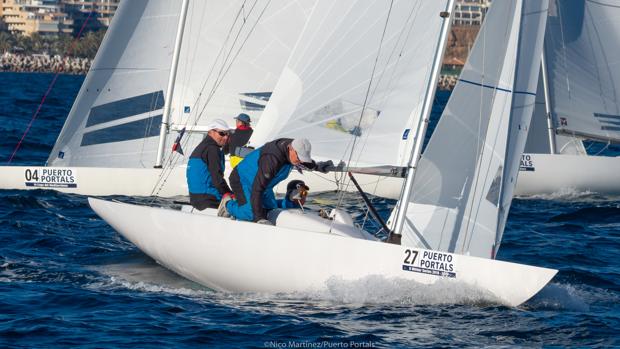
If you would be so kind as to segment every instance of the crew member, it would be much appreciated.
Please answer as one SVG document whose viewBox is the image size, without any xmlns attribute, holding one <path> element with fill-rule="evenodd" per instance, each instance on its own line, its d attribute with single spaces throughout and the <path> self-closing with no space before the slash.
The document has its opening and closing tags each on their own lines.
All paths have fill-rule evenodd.
<svg viewBox="0 0 620 349">
<path fill-rule="evenodd" d="M 214 119 L 207 127 L 208 131 L 205 138 L 201 142 L 193 151 L 188 162 L 186 174 L 190 197 L 190 204 L 195 208 L 202 211 L 206 208 L 217 208 L 223 196 L 231 195 L 232 191 L 226 182 L 223 175 L 225 166 L 222 148 L 228 141 L 230 129 L 227 123 L 220 119 Z"/>
<path fill-rule="evenodd" d="M 249 140 L 253 132 L 251 125 L 251 120 L 250 116 L 244 113 L 242 113 L 235 117 L 236 123 L 236 128 L 230 136 L 229 141 L 224 147 L 223 150 L 225 154 L 230 154 L 230 162 L 231 168 L 237 167 L 238 163 L 252 150 L 245 147 Z"/>
<path fill-rule="evenodd" d="M 267 143 L 262 147 L 257 149 L 248 155 L 233 171 L 230 177 L 231 185 L 236 198 L 232 201 L 228 197 L 223 199 L 218 210 L 218 215 L 223 216 L 231 215 L 238 220 L 252 221 L 264 224 L 272 224 L 267 219 L 267 210 L 285 207 L 275 199 L 273 188 L 279 183 L 287 178 L 293 167 L 315 170 L 326 173 L 333 162 L 329 161 L 316 163 L 311 158 L 311 144 L 306 138 L 293 139 L 287 138 L 282 138 Z"/>
</svg>

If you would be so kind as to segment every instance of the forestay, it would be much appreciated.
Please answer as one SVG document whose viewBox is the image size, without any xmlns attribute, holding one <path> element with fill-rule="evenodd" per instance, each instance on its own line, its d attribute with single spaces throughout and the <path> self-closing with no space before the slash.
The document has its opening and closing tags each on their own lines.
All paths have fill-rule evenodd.
<svg viewBox="0 0 620 349">
<path fill-rule="evenodd" d="M 234 126 L 233 118 L 242 112 L 249 114 L 253 120 L 258 119 L 269 99 L 280 75 L 307 20 L 317 0 L 265 0 L 249 1 L 235 0 L 233 1 L 190 1 L 173 99 L 172 120 L 177 129 L 185 126 L 204 125 L 215 118 L 223 118 Z"/>
<path fill-rule="evenodd" d="M 63 128 L 48 159 L 48 165 L 61 166 L 142 167 L 152 167 L 155 161 L 157 144 L 164 104 L 164 94 L 170 69 L 174 39 L 181 5 L 181 0 L 132 0 L 121 3 L 76 99 Z"/>
<path fill-rule="evenodd" d="M 447 10 L 447 1 L 362 1 L 349 0 L 345 1 L 324 1 L 317 4 L 264 112 L 250 143 L 258 145 L 278 137 L 308 137 L 313 143 L 313 156 L 320 158 L 348 159 L 355 136 L 360 138 L 353 155 L 353 160 L 359 159 L 358 165 L 402 165 L 407 161 L 414 137 L 411 127 L 416 124 L 421 112 L 423 100 L 431 74 L 432 61 L 438 44 L 442 20 L 439 13 Z"/>
<path fill-rule="evenodd" d="M 417 167 L 403 232 L 402 244 L 436 250 L 493 258 L 500 244 L 516 181 L 520 158 L 523 151 L 534 104 L 548 2 L 536 0 L 495 1 L 487 16 L 453 93 Z"/>
<path fill-rule="evenodd" d="M 551 2 L 545 40 L 545 50 L 552 110 L 556 130 L 561 133 L 604 141 L 620 142 L 620 65 L 620 5 L 618 1 L 606 0 L 591 1 L 587 0 L 555 0 Z"/>
</svg>

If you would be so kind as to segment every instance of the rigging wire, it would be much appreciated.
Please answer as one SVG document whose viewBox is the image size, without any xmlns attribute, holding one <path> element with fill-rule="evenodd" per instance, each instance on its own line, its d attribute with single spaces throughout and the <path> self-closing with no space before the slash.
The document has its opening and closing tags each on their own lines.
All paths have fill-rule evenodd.
<svg viewBox="0 0 620 349">
<path fill-rule="evenodd" d="M 475 164 L 474 173 L 478 172 L 476 169 L 481 164 L 484 148 L 481 149 L 481 138 L 480 136 L 484 130 L 481 129 L 483 121 L 483 107 L 484 101 L 483 101 L 485 85 L 484 81 L 486 76 L 485 71 L 486 65 L 485 63 L 487 50 L 486 49 L 486 26 L 482 28 L 482 33 L 478 34 L 478 39 L 482 34 L 482 48 L 481 77 L 481 81 L 479 89 L 480 93 L 478 123 L 478 137 L 476 137 L 476 150 L 477 154 L 474 154 L 477 160 Z M 465 226 L 465 233 L 463 239 L 462 248 L 463 250 L 469 234 L 469 226 L 473 209 L 470 207 Z M 466 210 L 470 201 L 470 194 L 472 190 L 472 186 L 470 185 L 466 198 L 465 205 L 462 210 Z M 474 179 L 475 183 L 473 185 L 474 192 L 475 194 L 479 178 L 479 172 Z M 493 98 L 494 100 L 497 90 L 497 86 L 493 86 Z M 468 179 L 466 177 L 464 185 L 467 185 Z M 461 225 L 456 225 L 453 229 L 458 227 L 461 228 Z M 463 217 L 465 217 L 465 212 L 462 213 Z M 460 202 L 463 198 L 462 196 L 459 199 Z M 459 233 L 453 231 L 452 234 Z M 444 218 L 444 222 L 448 219 L 447 218 Z"/>
<path fill-rule="evenodd" d="M 476 195 L 478 187 L 487 183 L 489 178 L 492 162 L 488 160 L 486 170 L 478 170 L 483 164 L 483 157 L 485 153 L 489 131 L 489 124 L 491 119 L 491 115 L 489 115 L 487 121 L 486 129 L 482 131 L 484 132 L 483 137 L 478 137 L 478 150 L 476 166 L 474 169 L 475 173 L 475 180 L 473 185 L 470 189 L 469 193 L 473 192 Z M 471 202 L 467 216 L 467 219 L 461 248 L 463 252 L 466 247 L 469 251 L 473 237 L 474 231 L 476 228 L 476 224 L 472 225 L 470 231 L 470 222 L 478 222 L 478 216 L 480 212 L 480 208 L 482 204 L 483 200 L 477 200 L 477 206 L 474 214 L 474 206 L 475 198 L 468 195 L 467 202 Z M 490 106 L 494 105 L 497 96 L 498 86 L 494 85 Z M 514 81 L 516 81 L 515 73 L 516 75 L 516 66 L 513 72 L 513 81 L 511 89 L 514 91 Z M 500 166 L 501 172 L 500 176 L 503 176 L 503 172 L 505 163 L 501 163 Z M 498 66 L 497 76 L 500 76 L 503 66 Z M 483 52 L 486 52 L 486 41 L 483 39 Z M 496 133 L 496 139 L 492 149 L 494 152 L 498 133 Z M 507 117 L 509 122 L 512 111 L 510 111 Z M 501 202 L 497 202 L 498 209 L 501 209 Z M 485 65 L 484 62 L 485 55 L 483 54 L 483 70 Z M 506 149 L 503 151 L 506 152 L 510 144 L 506 144 Z M 480 144 L 481 140 L 484 140 L 482 146 Z M 514 18 L 511 24 L 511 26 L 514 25 Z M 482 113 L 482 104 L 479 112 Z M 464 209 L 468 208 L 466 202 L 466 205 Z M 481 92 L 481 100 L 483 94 Z M 479 135 L 481 132 L 479 127 Z M 479 195 L 483 195 L 482 191 Z M 510 42 L 510 36 L 508 40 Z M 474 216 L 472 220 L 472 215 Z"/>
<path fill-rule="evenodd" d="M 205 79 L 196 99 L 190 109 L 190 113 L 196 108 L 200 101 L 207 86 L 207 84 L 217 65 L 219 60 L 223 53 L 232 34 L 242 12 L 241 7 L 237 12 L 225 39 L 206 78 Z M 167 164 L 164 166 L 161 174 L 153 188 L 150 196 L 157 196 L 161 191 L 165 185 L 177 162 L 179 157 L 174 151 L 170 151 L 169 155 L 167 158 Z M 182 140 L 181 146 L 182 148 L 188 145 L 190 137 L 189 136 Z M 200 115 L 194 119 L 193 127 L 197 124 L 200 117 Z M 182 124 L 185 128 L 189 123 L 189 118 Z M 243 28 L 243 23 L 238 30 L 241 31 Z M 231 48 L 236 44 L 233 41 Z M 246 1 L 244 1 L 242 7 L 244 6 Z"/>
<path fill-rule="evenodd" d="M 10 164 L 14 158 L 17 152 L 20 148 L 23 141 L 27 135 L 43 106 L 47 98 L 54 86 L 58 78 L 62 71 L 62 67 L 58 69 L 49 85 L 47 90 L 43 96 L 41 101 L 38 106 L 26 128 L 21 138 L 16 145 L 12 153 L 7 162 L 7 164 Z M 93 11 L 90 11 L 88 15 L 71 46 L 67 52 L 67 56 L 71 55 L 75 49 L 76 45 L 82 34 L 91 17 L 92 17 Z"/>
<path fill-rule="evenodd" d="M 243 16 L 243 23 L 242 23 L 218 72 L 213 86 L 208 95 L 203 107 L 195 118 L 192 126 L 196 126 L 198 122 L 203 115 L 213 96 L 228 73 L 230 69 L 254 31 L 270 4 L 272 0 L 269 0 L 260 13 L 256 20 L 239 46 L 236 52 L 234 52 L 236 45 L 247 22 L 246 16 Z M 172 151 L 168 159 L 166 168 L 168 173 L 162 172 L 151 194 L 156 195 L 161 191 L 177 162 L 180 157 Z M 238 21 L 242 10 L 240 9 L 231 27 L 218 56 L 219 58 L 226 44 L 230 38 L 235 25 Z M 217 63 L 216 59 L 208 77 L 202 87 L 194 106 L 198 105 L 199 100 L 207 86 L 207 83 Z M 255 8 L 259 0 L 256 0 L 247 13 L 247 18 L 251 15 Z M 181 146 L 188 144 L 190 137 L 186 137 Z M 189 118 L 184 124 L 185 128 L 189 122 Z M 241 7 L 244 8 L 246 2 L 245 0 Z"/>
<path fill-rule="evenodd" d="M 399 34 L 393 49 L 391 53 L 388 55 L 388 59 L 383 73 L 379 77 L 379 79 L 375 85 L 372 93 L 370 99 L 373 99 L 377 91 L 381 81 L 396 52 L 398 46 L 404 33 L 406 32 L 406 34 L 399 52 L 398 53 L 396 60 L 393 64 L 394 68 L 386 86 L 387 86 L 386 90 L 390 92 L 384 98 L 380 108 L 378 108 L 380 111 L 387 101 L 391 93 L 392 89 L 391 87 L 398 78 L 402 78 L 402 76 L 397 78 L 397 68 L 404 52 L 405 45 L 409 40 L 409 38 L 413 31 L 414 25 L 417 19 L 418 11 L 422 3 L 418 3 L 418 8 L 412 7 L 408 16 L 407 22 L 410 22 L 410 26 L 405 24 Z M 368 136 L 363 144 L 358 154 L 356 161 L 359 162 L 368 143 Z M 422 102 L 423 96 L 421 93 L 418 98 L 418 104 Z M 367 135 L 371 133 L 375 123 L 368 129 Z M 373 194 L 376 193 L 379 180 L 377 180 Z M 409 31 L 404 29 L 409 28 Z M 351 184 L 348 182 L 347 186 Z M 413 140 L 416 137 L 412 137 Z"/>
<path fill-rule="evenodd" d="M 364 100 L 364 101 L 357 126 L 358 130 L 361 125 L 362 119 L 367 106 L 370 93 L 375 73 L 378 63 L 386 33 L 393 6 L 394 1 L 392 0 L 389 7 L 387 14 L 385 23 L 379 44 L 379 46 L 373 67 L 370 77 Z M 349 167 L 351 163 L 353 156 L 357 139 L 357 136 L 353 137 L 353 141 L 351 149 L 347 162 L 347 167 Z M 339 197 L 336 208 L 341 207 L 345 196 L 344 191 L 341 191 Z"/>
</svg>

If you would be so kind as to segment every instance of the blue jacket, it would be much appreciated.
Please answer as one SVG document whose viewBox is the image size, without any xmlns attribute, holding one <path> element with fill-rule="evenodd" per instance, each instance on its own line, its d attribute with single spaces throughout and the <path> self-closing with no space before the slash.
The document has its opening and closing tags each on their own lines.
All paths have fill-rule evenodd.
<svg viewBox="0 0 620 349">
<path fill-rule="evenodd" d="M 222 195 L 231 191 L 223 176 L 225 166 L 224 159 L 224 155 L 218 144 L 208 135 L 194 150 L 191 155 L 187 165 L 186 176 L 190 195 L 193 194 L 208 194 L 214 196 L 217 200 L 221 200 Z"/>
<path fill-rule="evenodd" d="M 288 200 L 276 200 L 273 188 L 287 177 L 293 167 L 288 160 L 288 146 L 293 139 L 281 138 L 268 143 L 250 153 L 233 171 L 230 177 L 230 182 L 236 197 L 237 203 L 233 205 L 227 205 L 231 214 L 238 219 L 256 221 L 266 218 L 266 211 L 275 208 L 290 208 L 299 206 Z"/>
</svg>

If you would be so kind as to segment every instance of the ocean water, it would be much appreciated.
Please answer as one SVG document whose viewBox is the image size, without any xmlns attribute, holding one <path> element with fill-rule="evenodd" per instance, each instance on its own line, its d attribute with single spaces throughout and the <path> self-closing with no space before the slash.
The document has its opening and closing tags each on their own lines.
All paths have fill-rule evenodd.
<svg viewBox="0 0 620 349">
<path fill-rule="evenodd" d="M 269 295 L 261 294 L 234 294 L 215 292 L 176 275 L 160 266 L 119 235 L 91 211 L 84 197 L 45 191 L 0 191 L 0 347 L 94 347 L 134 348 L 161 347 L 352 348 L 441 347 L 620 347 L 620 199 L 577 193 L 564 193 L 532 199 L 514 200 L 498 259 L 559 269 L 558 275 L 535 297 L 521 306 L 514 308 L 497 305 L 475 291 L 465 294 L 445 285 L 430 287 L 375 277 L 352 282 L 333 280 L 325 292 Z M 22 74 L 0 73 L 0 161 L 5 164 L 19 141 L 53 76 L 44 74 Z M 12 164 L 43 164 L 60 130 L 83 78 L 61 75 Z M 310 196 L 310 208 L 335 201 L 335 194 L 328 193 Z M 387 215 L 394 201 L 372 198 L 381 213 Z M 347 203 L 349 209 L 361 211 L 362 204 L 353 196 Z M 437 108 L 446 102 L 447 93 L 438 95 Z M 355 218 L 360 224 L 364 218 L 360 212 Z M 171 205 L 167 200 L 159 200 L 159 205 Z"/>
</svg>

